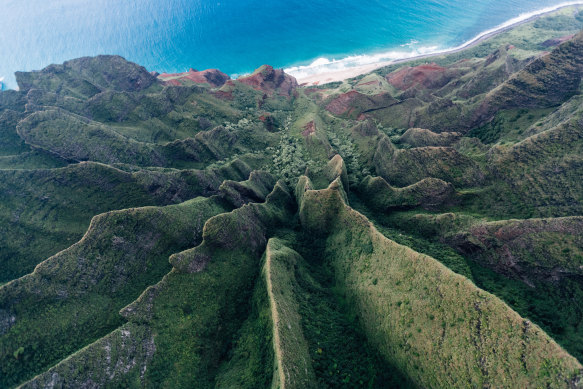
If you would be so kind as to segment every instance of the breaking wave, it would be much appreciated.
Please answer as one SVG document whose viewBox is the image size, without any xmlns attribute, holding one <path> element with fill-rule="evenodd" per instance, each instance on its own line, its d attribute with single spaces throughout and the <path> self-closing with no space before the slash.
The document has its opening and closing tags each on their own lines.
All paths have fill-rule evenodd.
<svg viewBox="0 0 583 389">
<path fill-rule="evenodd" d="M 535 11 L 523 13 L 493 28 L 484 31 L 480 33 L 473 38 L 455 47 L 425 46 L 414 48 L 420 41 L 414 40 L 399 46 L 402 47 L 408 47 L 409 50 L 398 49 L 374 54 L 349 56 L 339 59 L 318 58 L 309 64 L 289 67 L 284 69 L 286 73 L 290 74 L 300 80 L 307 77 L 321 74 L 346 70 L 352 68 L 357 68 L 363 66 L 411 59 L 433 55 L 444 54 L 461 50 L 479 42 L 479 41 L 540 16 L 544 14 L 558 10 L 565 7 L 577 5 L 583 5 L 583 1 L 571 1 L 552 6 L 546 7 Z"/>
</svg>

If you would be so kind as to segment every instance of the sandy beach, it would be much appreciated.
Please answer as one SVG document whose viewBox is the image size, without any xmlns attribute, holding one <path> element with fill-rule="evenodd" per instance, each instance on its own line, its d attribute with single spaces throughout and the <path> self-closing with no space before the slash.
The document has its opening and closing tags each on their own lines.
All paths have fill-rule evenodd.
<svg viewBox="0 0 583 389">
<path fill-rule="evenodd" d="M 309 86 L 341 81 L 362 75 L 383 67 L 395 64 L 456 53 L 475 46 L 490 38 L 516 27 L 565 8 L 579 5 L 583 5 L 583 1 L 560 4 L 559 6 L 550 7 L 514 18 L 501 25 L 480 34 L 474 38 L 457 47 L 420 55 L 414 55 L 409 57 L 379 62 L 358 66 L 350 67 L 338 70 L 332 70 L 325 72 L 304 76 L 296 76 L 297 80 L 300 85 Z M 294 76 L 294 71 L 289 73 Z"/>
</svg>

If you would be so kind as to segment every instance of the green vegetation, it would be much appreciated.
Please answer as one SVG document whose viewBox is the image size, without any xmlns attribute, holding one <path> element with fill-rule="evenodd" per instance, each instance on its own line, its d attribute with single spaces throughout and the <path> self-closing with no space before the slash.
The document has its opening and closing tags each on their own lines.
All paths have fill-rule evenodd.
<svg viewBox="0 0 583 389">
<path fill-rule="evenodd" d="M 14 170 L 0 170 L 0 189 L 1 193 L 0 210 L 0 280 L 7 281 L 24 275 L 32 271 L 39 262 L 73 244 L 82 237 L 94 215 L 112 210 L 151 205 L 163 205 L 181 202 L 197 196 L 217 193 L 223 179 L 241 180 L 248 176 L 250 169 L 246 164 L 237 162 L 223 168 L 205 171 L 160 171 L 135 168 L 128 172 L 110 166 L 92 162 L 88 162 L 56 169 Z"/>
<path fill-rule="evenodd" d="M 0 291 L 0 306 L 9 307 L 14 319 L 0 337 L 1 351 L 0 358 L 2 370 L 0 385 L 9 386 L 42 371 L 74 351 L 106 334 L 122 324 L 118 311 L 136 298 L 149 285 L 158 280 L 171 269 L 166 259 L 172 253 L 196 244 L 201 237 L 203 224 L 209 217 L 225 211 L 229 208 L 216 198 L 198 198 L 182 204 L 162 208 L 150 207 L 111 212 L 94 217 L 87 233 L 79 242 L 38 265 L 33 273 L 3 285 Z M 25 347 L 19 358 L 14 358 L 13 353 L 21 347 Z"/>
<path fill-rule="evenodd" d="M 334 268 L 337 285 L 345 291 L 348 303 L 359 317 L 372 344 L 379 348 L 384 356 L 393 362 L 421 386 L 464 387 L 468 384 L 478 386 L 527 386 L 563 386 L 570 383 L 580 367 L 579 363 L 565 352 L 538 327 L 523 319 L 497 298 L 479 289 L 467 279 L 448 270 L 433 259 L 386 239 L 361 215 L 346 206 L 338 190 L 332 187 L 326 190 L 305 192 L 300 212 L 303 227 L 311 234 L 329 233 L 325 247 L 325 257 Z M 301 216 L 316 212 L 316 208 L 336 215 L 335 223 L 328 223 L 328 232 L 322 229 L 314 218 Z M 440 279 L 443 286 L 435 285 L 434 278 Z M 501 363 L 499 354 L 510 358 Z M 447 345 L 457 344 L 454 350 Z M 493 369 L 497 374 L 489 374 Z"/>
<path fill-rule="evenodd" d="M 483 262 L 468 254 L 463 256 L 451 247 L 435 238 L 441 234 L 467 228 L 474 225 L 480 226 L 479 220 L 452 214 L 416 214 L 412 217 L 406 213 L 389 216 L 372 212 L 357 196 L 351 196 L 351 204 L 360 212 L 374 222 L 379 231 L 389 239 L 435 258 L 455 272 L 464 276 L 471 280 L 479 287 L 499 297 L 523 317 L 531 320 L 551 335 L 569 352 L 579 360 L 583 359 L 581 349 L 583 332 L 580 324 L 583 319 L 583 306 L 579 297 L 582 292 L 581 285 L 576 278 L 565 278 L 559 283 L 533 278 L 526 284 L 523 279 L 517 279 L 515 274 L 506 272 L 506 274 L 494 271 L 486 266 L 487 262 Z M 539 276 L 547 277 L 549 273 L 539 272 Z M 537 260 L 543 260 L 547 257 L 538 255 Z M 530 244 L 538 242 L 534 239 Z M 568 245 L 563 247 L 573 247 Z"/>
<path fill-rule="evenodd" d="M 295 268 L 302 259 L 297 253 L 286 247 L 282 241 L 271 238 L 267 245 L 264 272 L 272 317 L 274 340 L 273 338 L 276 362 L 276 370 L 272 386 L 284 388 L 304 388 L 315 387 L 315 374 L 312 367 L 310 352 L 302 330 L 302 317 L 297 299 L 295 295 L 298 285 L 295 274 Z"/>
<path fill-rule="evenodd" d="M 455 54 L 394 65 L 351 80 L 303 88 L 292 77 L 267 65 L 236 81 L 215 70 L 200 83 L 180 76 L 158 77 L 116 55 L 77 59 L 36 72 L 17 73 L 20 90 L 0 92 L 0 387 L 260 388 L 521 387 L 573 388 L 582 386 L 583 334 L 583 118 L 581 109 L 583 69 L 583 17 L 572 7 L 521 25 Z"/>
<path fill-rule="evenodd" d="M 299 237 L 296 246 L 304 253 L 296 270 L 297 285 L 296 294 L 299 301 L 299 312 L 302 318 L 302 327 L 308 341 L 308 351 L 316 377 L 317 387 L 374 388 L 411 388 L 416 387 L 394 364 L 384 359 L 374 346 L 369 343 L 356 314 L 352 310 L 341 290 L 336 286 L 333 269 L 324 260 L 322 242 L 304 235 Z"/>
<path fill-rule="evenodd" d="M 491 144 L 499 141 L 502 143 L 514 143 L 524 139 L 526 130 L 550 113 L 554 111 L 553 109 L 536 109 L 536 110 L 521 108 L 522 109 L 503 111 L 497 114 L 492 121 L 481 127 L 468 132 L 468 136 L 479 138 L 484 144 Z"/>
</svg>

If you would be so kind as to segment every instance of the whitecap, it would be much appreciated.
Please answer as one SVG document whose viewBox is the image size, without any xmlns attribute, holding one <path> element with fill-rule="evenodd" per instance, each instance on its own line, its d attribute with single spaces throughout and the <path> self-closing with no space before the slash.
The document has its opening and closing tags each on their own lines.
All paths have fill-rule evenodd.
<svg viewBox="0 0 583 389">
<path fill-rule="evenodd" d="M 406 47 L 410 50 L 397 49 L 379 53 L 364 55 L 353 55 L 338 59 L 330 59 L 321 57 L 316 59 L 307 65 L 301 65 L 284 68 L 285 72 L 299 79 L 320 74 L 345 70 L 351 68 L 382 63 L 388 63 L 448 53 L 458 51 L 466 48 L 490 36 L 508 29 L 514 26 L 528 21 L 538 16 L 570 6 L 583 5 L 583 1 L 571 1 L 544 8 L 535 11 L 524 13 L 501 24 L 493 28 L 484 31 L 478 34 L 473 38 L 455 47 L 441 47 L 437 45 L 430 46 L 414 47 L 421 42 L 414 39 L 407 43 L 399 45 L 404 48 Z"/>
</svg>

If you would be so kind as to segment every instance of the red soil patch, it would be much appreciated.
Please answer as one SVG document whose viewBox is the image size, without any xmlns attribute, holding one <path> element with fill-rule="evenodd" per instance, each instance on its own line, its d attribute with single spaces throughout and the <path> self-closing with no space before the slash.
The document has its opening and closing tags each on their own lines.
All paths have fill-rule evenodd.
<svg viewBox="0 0 583 389">
<path fill-rule="evenodd" d="M 571 39 L 574 35 L 567 35 L 557 38 L 555 38 L 544 41 L 544 42 L 540 44 L 545 47 L 550 47 L 557 46 L 566 41 Z"/>
<path fill-rule="evenodd" d="M 361 94 L 354 90 L 340 95 L 331 101 L 326 107 L 327 110 L 336 115 L 341 115 L 348 111 L 351 107 L 351 103 Z"/>
<path fill-rule="evenodd" d="M 281 96 L 293 96 L 293 93 L 298 86 L 297 80 L 293 77 L 287 74 L 281 69 L 275 69 L 269 65 L 264 65 L 259 68 L 251 75 L 239 78 L 237 81 L 243 84 L 251 86 L 254 89 L 262 91 L 270 95 L 276 93 Z"/>
<path fill-rule="evenodd" d="M 182 85 L 180 81 L 189 80 L 195 83 L 207 83 L 213 87 L 221 87 L 230 77 L 224 73 L 216 69 L 209 69 L 202 71 L 198 71 L 194 69 L 190 69 L 188 72 L 182 73 L 176 73 L 172 74 L 164 73 L 159 76 L 162 80 L 171 85 Z M 171 80 L 167 79 L 171 78 Z"/>
<path fill-rule="evenodd" d="M 225 83 L 220 89 L 213 92 L 211 92 L 215 97 L 226 100 L 233 100 L 233 90 L 235 89 L 235 85 L 233 80 L 229 80 L 225 82 Z"/>
<path fill-rule="evenodd" d="M 315 134 L 316 130 L 316 126 L 314 122 L 315 121 L 311 121 L 304 126 L 304 130 L 302 133 L 302 135 L 307 137 L 308 136 L 312 134 Z"/>
<path fill-rule="evenodd" d="M 361 86 L 371 85 L 376 83 L 379 81 L 373 81 L 375 80 L 364 83 L 360 83 L 356 85 Z"/>
<path fill-rule="evenodd" d="M 421 65 L 414 67 L 406 67 L 396 72 L 386 76 L 387 81 L 396 88 L 402 90 L 406 90 L 419 84 L 427 88 L 432 88 L 444 86 L 447 82 L 443 79 L 447 69 L 436 64 L 432 62 L 432 64 Z"/>
</svg>

